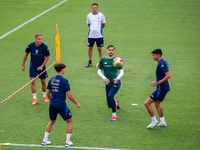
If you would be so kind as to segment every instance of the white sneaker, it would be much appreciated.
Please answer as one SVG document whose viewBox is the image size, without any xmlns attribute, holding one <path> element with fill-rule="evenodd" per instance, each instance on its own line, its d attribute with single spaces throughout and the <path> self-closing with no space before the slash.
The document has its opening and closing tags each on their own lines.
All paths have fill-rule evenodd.
<svg viewBox="0 0 200 150">
<path fill-rule="evenodd" d="M 152 128 L 160 123 L 156 122 L 150 122 L 152 123 L 148 125 L 147 128 Z"/>
<path fill-rule="evenodd" d="M 44 141 L 40 144 L 43 146 L 47 145 L 46 144 Z"/>
<path fill-rule="evenodd" d="M 66 147 L 72 146 L 73 144 L 70 140 L 69 143 L 66 143 L 65 146 Z"/>
<path fill-rule="evenodd" d="M 51 141 L 44 142 L 44 140 L 41 145 L 44 146 L 48 145 L 46 144 L 51 144 Z"/>
<path fill-rule="evenodd" d="M 165 123 L 159 123 L 157 126 L 163 127 L 167 127 L 167 124 Z"/>
</svg>

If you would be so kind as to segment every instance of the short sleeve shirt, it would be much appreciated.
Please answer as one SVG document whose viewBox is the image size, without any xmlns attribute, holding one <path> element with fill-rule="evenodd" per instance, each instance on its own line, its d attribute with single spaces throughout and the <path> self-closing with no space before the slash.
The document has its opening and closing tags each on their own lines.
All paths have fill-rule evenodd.
<svg viewBox="0 0 200 150">
<path fill-rule="evenodd" d="M 161 59 L 158 63 L 156 71 L 156 80 L 158 81 L 162 80 L 165 76 L 165 73 L 169 71 L 169 69 L 167 61 L 163 59 Z M 161 90 L 168 91 L 166 92 L 170 91 L 170 87 L 168 81 L 168 80 L 158 85 L 157 88 Z"/>
<path fill-rule="evenodd" d="M 70 89 L 69 81 L 63 77 L 59 75 L 57 75 L 53 77 L 49 80 L 47 88 L 48 89 L 51 91 L 51 97 L 50 104 L 57 105 L 63 104 L 66 105 L 66 101 L 65 103 L 66 97 L 66 92 L 71 90 Z"/>
<path fill-rule="evenodd" d="M 90 24 L 88 34 L 88 38 L 102 38 L 103 36 L 103 28 L 102 24 L 105 23 L 106 23 L 106 21 L 104 15 L 100 12 L 99 12 L 95 15 L 94 16 L 92 12 L 88 14 L 86 19 L 86 23 L 89 24 Z"/>
<path fill-rule="evenodd" d="M 42 43 L 39 47 L 36 47 L 35 42 L 33 42 L 29 44 L 26 49 L 25 52 L 29 54 L 30 52 L 31 54 L 31 58 L 30 63 L 31 61 L 30 66 L 32 67 L 36 67 L 36 68 L 42 65 L 45 59 L 44 55 L 45 56 L 49 56 L 50 54 L 49 50 L 46 44 Z"/>
</svg>

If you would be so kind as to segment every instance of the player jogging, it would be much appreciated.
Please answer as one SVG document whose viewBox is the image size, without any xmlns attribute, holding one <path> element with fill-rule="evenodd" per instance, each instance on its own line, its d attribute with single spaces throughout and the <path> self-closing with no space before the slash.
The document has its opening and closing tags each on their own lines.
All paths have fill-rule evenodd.
<svg viewBox="0 0 200 150">
<path fill-rule="evenodd" d="M 158 62 L 158 63 L 156 71 L 156 81 L 152 81 L 150 85 L 152 86 L 156 86 L 156 91 L 153 92 L 150 96 L 145 102 L 144 104 L 146 107 L 150 115 L 152 120 L 151 124 L 146 127 L 148 128 L 152 128 L 157 125 L 158 126 L 163 127 L 167 127 L 167 125 L 164 118 L 164 112 L 162 107 L 160 104 L 164 99 L 164 98 L 169 90 L 170 92 L 170 87 L 168 81 L 169 77 L 170 79 L 171 77 L 168 67 L 168 64 L 166 60 L 162 59 L 162 53 L 161 49 L 156 49 L 151 52 L 152 54 L 152 58 L 155 59 L 153 60 Z M 155 105 L 158 113 L 160 117 L 160 121 L 161 121 L 159 124 L 155 116 L 153 107 L 150 105 L 154 102 Z"/>
<path fill-rule="evenodd" d="M 115 102 L 114 97 L 115 95 L 118 91 L 120 87 L 121 83 L 120 78 L 124 75 L 123 66 L 118 67 L 118 68 L 113 65 L 113 61 L 116 57 L 114 56 L 115 48 L 113 45 L 108 45 L 107 47 L 107 51 L 108 55 L 104 57 L 101 58 L 99 64 L 98 70 L 98 74 L 104 81 L 106 85 L 106 91 L 107 103 L 109 108 L 112 108 L 112 118 L 108 121 L 114 121 L 118 119 L 116 113 L 116 106 L 119 110 L 120 107 L 119 104 L 119 100 L 116 100 Z M 118 69 L 120 73 L 119 74 L 118 76 Z M 103 69 L 104 73 L 103 75 L 102 71 Z"/>
<path fill-rule="evenodd" d="M 93 3 L 92 6 L 92 12 L 87 15 L 86 22 L 87 23 L 89 28 L 88 35 L 88 45 L 87 43 L 88 49 L 88 53 L 89 61 L 86 67 L 88 67 L 92 66 L 92 52 L 94 43 L 96 42 L 99 55 L 99 59 L 100 58 L 103 56 L 102 47 L 104 46 L 103 35 L 103 29 L 105 26 L 106 21 L 104 15 L 100 12 L 98 12 L 98 5 L 97 3 Z"/>
<path fill-rule="evenodd" d="M 66 65 L 62 63 L 58 63 L 54 65 L 54 67 L 57 73 L 57 75 L 51 78 L 48 83 L 47 90 L 47 95 L 50 100 L 49 110 L 50 120 L 50 121 L 46 127 L 44 138 L 42 144 L 44 147 L 47 143 L 47 140 L 50 132 L 55 122 L 56 122 L 57 114 L 60 114 L 63 119 L 63 120 L 67 122 L 67 130 L 66 128 L 67 137 L 65 147 L 68 147 L 73 145 L 73 144 L 70 140 L 71 135 L 72 131 L 72 115 L 65 101 L 66 99 L 66 93 L 70 100 L 76 104 L 77 108 L 80 108 L 81 106 L 76 100 L 72 94 L 71 93 L 70 88 L 69 81 L 63 77 L 64 72 L 65 74 L 65 69 Z"/>
<path fill-rule="evenodd" d="M 30 67 L 29 70 L 30 79 L 32 80 L 33 79 L 39 74 L 45 70 L 46 68 L 45 64 L 46 64 L 49 58 L 50 52 L 49 54 L 49 50 L 47 46 L 47 45 L 42 42 L 42 34 L 35 34 L 35 42 L 30 43 L 27 47 L 25 51 L 25 52 L 22 63 L 22 71 L 25 71 L 25 62 L 27 58 L 29 53 L 31 53 Z M 46 81 L 45 81 L 48 76 L 46 71 L 41 75 L 39 77 L 41 80 L 42 85 L 43 99 L 45 102 L 49 102 L 46 96 Z M 35 105 L 38 101 L 36 97 L 36 89 L 35 80 L 31 82 L 31 87 L 33 98 L 32 105 Z"/>
</svg>

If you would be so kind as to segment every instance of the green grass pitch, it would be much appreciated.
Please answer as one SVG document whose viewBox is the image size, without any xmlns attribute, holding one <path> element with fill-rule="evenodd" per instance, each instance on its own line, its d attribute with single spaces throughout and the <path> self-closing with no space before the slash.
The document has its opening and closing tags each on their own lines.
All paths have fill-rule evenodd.
<svg viewBox="0 0 200 150">
<path fill-rule="evenodd" d="M 21 71 L 22 60 L 26 47 L 29 43 L 34 41 L 34 33 L 43 33 L 43 42 L 48 45 L 51 54 L 47 67 L 55 61 L 55 47 L 56 25 L 58 23 L 61 42 L 61 61 L 67 65 L 65 77 L 69 80 L 72 93 L 82 106 L 79 110 L 68 98 L 67 100 L 68 105 L 73 115 L 73 131 L 71 139 L 76 147 L 88 147 L 143 150 L 168 149 L 168 150 L 177 149 L 189 149 L 196 150 L 200 148 L 200 132 L 199 128 L 200 120 L 199 113 L 200 99 L 200 58 L 200 1 L 196 0 L 175 0 L 171 1 L 161 0 L 128 0 L 124 1 L 118 0 L 69 0 L 21 28 L 0 40 L 0 102 L 24 85 L 29 82 L 29 67 L 30 55 L 26 63 L 26 72 Z M 41 144 L 43 138 L 46 125 L 49 121 L 48 110 L 48 105 L 42 101 L 41 83 L 39 79 L 36 80 L 38 104 L 35 106 L 31 106 L 32 98 L 30 84 L 25 88 L 5 102 L 0 105 L 0 143 L 33 144 Z M 121 57 L 124 62 L 124 75 L 121 80 L 122 82 L 121 88 L 115 97 L 120 100 L 121 109 L 117 111 L 118 120 L 114 122 L 109 122 L 111 115 L 111 110 L 107 108 L 104 83 L 102 79 L 97 75 L 96 64 L 99 60 L 96 45 L 93 50 L 93 66 L 89 68 L 84 68 L 88 60 L 87 47 L 87 39 L 88 27 L 86 23 L 86 15 L 91 12 L 91 4 L 96 1 L 99 5 L 99 11 L 105 15 L 106 19 L 106 25 L 103 31 L 104 35 L 104 40 L 103 55 L 106 55 L 106 45 L 113 44 L 116 48 L 115 56 Z M 155 71 L 157 64 L 151 57 L 151 51 L 156 48 L 161 48 L 163 51 L 163 58 L 167 60 L 172 77 L 169 81 L 171 89 L 162 104 L 168 126 L 167 128 L 156 127 L 150 130 L 145 127 L 152 121 L 144 105 L 145 100 L 156 89 L 150 86 L 151 81 L 155 81 Z M 63 0 L 0 0 L 0 36 L 8 32 L 37 15 L 62 1 Z M 49 137 L 53 145 L 59 145 L 64 146 L 66 138 L 66 124 L 59 115 L 55 124 Z M 1 146 L 2 150 L 16 149 L 17 150 L 38 150 L 45 149 L 52 150 L 56 148 L 32 147 Z M 47 81 L 56 74 L 53 67 L 47 71 L 49 76 Z M 131 106 L 132 102 L 138 104 L 138 106 Z M 157 112 L 155 112 L 157 119 L 159 120 Z"/>
</svg>

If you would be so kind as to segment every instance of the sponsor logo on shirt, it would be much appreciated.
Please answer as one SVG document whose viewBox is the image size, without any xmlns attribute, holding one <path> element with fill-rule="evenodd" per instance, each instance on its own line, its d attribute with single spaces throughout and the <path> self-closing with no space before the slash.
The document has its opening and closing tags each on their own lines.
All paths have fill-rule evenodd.
<svg viewBox="0 0 200 150">
<path fill-rule="evenodd" d="M 59 87 L 60 80 L 56 79 L 53 79 L 51 83 L 51 89 L 52 87 L 51 91 L 54 92 L 60 92 L 58 91 Z"/>
<path fill-rule="evenodd" d="M 52 89 L 52 92 L 58 92 L 58 90 L 56 89 Z"/>
<path fill-rule="evenodd" d="M 103 63 L 106 64 L 107 64 L 107 62 Z"/>
</svg>

